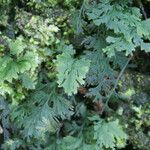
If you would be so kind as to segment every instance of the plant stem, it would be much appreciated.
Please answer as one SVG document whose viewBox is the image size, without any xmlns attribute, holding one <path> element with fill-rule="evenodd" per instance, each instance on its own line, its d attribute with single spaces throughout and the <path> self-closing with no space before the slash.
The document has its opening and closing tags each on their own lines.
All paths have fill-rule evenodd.
<svg viewBox="0 0 150 150">
<path fill-rule="evenodd" d="M 131 59 L 131 57 L 130 57 L 124 66 L 119 75 L 117 78 L 116 82 L 115 83 L 114 87 L 108 97 L 102 110 L 101 113 L 102 114 L 107 106 L 108 106 L 108 103 L 116 88 L 120 79 L 124 72 Z"/>
<path fill-rule="evenodd" d="M 138 3 L 140 7 L 142 13 L 145 19 L 147 19 L 147 15 L 144 9 L 144 7 L 141 1 L 138 1 Z"/>
</svg>

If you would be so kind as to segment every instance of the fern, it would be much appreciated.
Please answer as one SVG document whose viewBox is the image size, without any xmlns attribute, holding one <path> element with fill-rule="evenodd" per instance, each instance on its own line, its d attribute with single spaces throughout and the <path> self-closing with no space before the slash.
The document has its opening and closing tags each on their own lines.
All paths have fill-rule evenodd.
<svg viewBox="0 0 150 150">
<path fill-rule="evenodd" d="M 47 132 L 54 133 L 58 130 L 60 125 L 59 120 L 59 118 L 64 119 L 69 119 L 69 118 L 73 113 L 73 108 L 70 102 L 64 98 L 55 91 L 55 86 L 57 85 L 53 84 L 52 85 L 48 84 L 49 85 L 42 85 L 32 94 L 31 94 L 29 98 L 30 98 L 28 102 L 27 102 L 21 106 L 15 107 L 13 111 L 11 116 L 12 120 L 16 122 L 19 128 L 23 127 L 23 131 L 22 132 L 25 137 L 29 138 L 33 137 L 37 138 L 39 137 L 44 138 Z"/>
<path fill-rule="evenodd" d="M 87 57 L 91 62 L 91 65 L 88 73 L 86 78 L 86 82 L 88 86 L 92 86 L 92 88 L 89 88 L 89 92 L 87 95 L 87 96 L 94 97 L 95 100 L 101 100 L 103 97 L 104 96 L 108 95 L 112 87 L 115 82 L 115 73 L 113 69 L 110 65 L 109 66 L 110 61 L 103 53 L 101 49 L 105 46 L 105 41 L 104 39 L 99 37 L 94 36 L 92 37 L 88 37 L 85 41 L 86 47 L 93 50 L 92 52 L 88 52 Z"/>
<path fill-rule="evenodd" d="M 4 37 L 5 44 L 3 45 L 2 50 L 2 54 L 0 58 L 1 65 L 0 68 L 0 83 L 1 95 L 5 97 L 5 99 L 8 93 L 13 104 L 17 104 L 20 101 L 24 99 L 26 94 L 28 93 L 22 89 L 34 89 L 37 82 L 37 77 L 38 69 L 37 71 L 38 66 L 41 62 L 40 56 L 37 52 L 34 47 L 30 47 L 28 43 L 23 39 L 24 38 L 20 36 L 17 38 L 12 40 L 12 39 Z M 15 90 L 13 87 L 15 83 L 16 85 Z"/>
<path fill-rule="evenodd" d="M 93 125 L 87 128 L 87 126 L 81 127 L 80 128 L 77 132 L 76 134 L 71 134 L 65 137 L 61 138 L 53 139 L 50 145 L 46 148 L 47 150 L 50 149 L 55 150 L 53 149 L 64 150 L 96 150 L 111 149 L 115 149 L 121 142 L 124 147 L 126 141 L 128 137 L 127 136 L 121 128 L 117 120 L 115 121 L 111 121 L 107 122 L 103 119 L 99 118 L 99 117 L 95 115 L 93 116 L 88 118 L 88 120 L 91 122 L 85 122 L 90 124 L 93 123 Z M 82 127 L 82 131 L 81 129 Z"/>
<path fill-rule="evenodd" d="M 46 1 L 34 0 L 16 2 L 11 0 L 0 1 L 0 36 L 0 94 L 2 98 L 0 96 L 0 132 L 3 132 L 4 142 L 1 148 L 5 150 L 10 149 L 15 150 L 20 149 L 43 150 L 94 150 L 115 149 L 124 147 L 128 137 L 121 127 L 118 120 L 111 114 L 115 114 L 114 105 L 116 110 L 119 105 L 119 101 L 108 103 L 111 98 L 112 94 L 117 94 L 119 90 L 117 84 L 129 62 L 134 63 L 140 54 L 138 50 L 144 50 L 144 52 L 150 52 L 150 20 L 142 14 L 142 7 L 138 8 L 139 2 L 127 0 L 86 0 L 82 1 L 72 0 L 66 0 L 61 4 L 62 0 L 50 0 Z M 142 5 L 149 4 L 147 0 L 145 0 Z M 127 57 L 134 55 L 133 59 Z M 106 109 L 111 105 L 111 109 Z"/>
<path fill-rule="evenodd" d="M 85 45 L 87 49 L 92 50 L 90 53 L 89 50 L 86 56 L 91 62 L 90 68 L 88 74 L 87 72 L 86 83 L 88 87 L 89 85 L 89 91 L 87 94 L 87 96 L 93 97 L 94 95 L 94 100 L 101 100 L 108 96 L 116 81 L 117 73 L 118 72 L 114 70 L 117 68 L 118 68 L 122 69 L 127 61 L 127 57 L 124 56 L 124 53 L 116 53 L 115 57 L 109 58 L 102 52 L 102 49 L 107 45 L 104 37 L 102 36 L 104 35 L 97 35 L 99 36 L 94 35 L 93 37 L 87 37 L 84 42 Z"/>
<path fill-rule="evenodd" d="M 18 149 L 22 144 L 23 147 L 23 143 L 24 144 L 22 140 L 18 139 L 12 139 L 14 140 L 10 139 L 8 140 L 7 140 L 6 144 L 2 145 L 2 148 L 5 149 L 9 148 L 10 150 L 14 150 Z"/>
<path fill-rule="evenodd" d="M 24 42 L 23 42 L 21 37 L 19 38 L 15 39 L 17 40 L 12 40 L 8 39 L 9 42 L 7 43 L 9 43 L 10 53 L 14 55 L 18 55 L 23 52 L 26 47 Z"/>
<path fill-rule="evenodd" d="M 89 144 L 85 143 L 84 139 L 83 138 L 85 137 L 80 136 L 82 137 L 78 137 L 68 136 L 66 138 L 65 136 L 61 142 L 60 147 L 59 145 L 60 149 L 65 150 L 95 150 L 94 145 L 95 144 Z"/>
<path fill-rule="evenodd" d="M 27 89 L 35 89 L 35 84 L 31 77 L 28 75 L 30 74 L 24 73 L 20 75 L 20 78 L 22 82 L 22 86 L 26 88 Z"/>
<path fill-rule="evenodd" d="M 14 62 L 12 58 L 8 57 L 4 57 L 3 59 L 2 57 L 0 61 L 2 65 L 0 68 L 0 74 L 1 82 L 5 81 L 6 80 L 10 82 L 12 82 L 12 79 L 17 79 L 18 77 L 19 69 L 16 62 Z"/>
<path fill-rule="evenodd" d="M 105 1 L 101 0 L 99 4 L 97 6 L 93 6 L 92 12 L 91 10 L 87 13 L 90 20 L 91 18 L 95 24 L 95 25 L 100 26 L 103 24 L 107 27 L 108 31 L 109 31 L 113 30 L 114 34 L 112 36 L 110 31 L 110 37 L 107 38 L 107 42 L 111 45 L 107 47 L 102 50 L 107 53 L 110 57 L 115 55 L 116 50 L 117 51 L 126 51 L 126 55 L 132 54 L 132 53 L 136 48 L 140 46 L 142 50 L 149 51 L 149 44 L 145 43 L 143 39 L 146 36 L 150 35 L 149 29 L 145 27 L 143 22 L 141 19 L 141 14 L 139 9 L 137 8 L 132 7 L 128 7 L 127 4 L 124 5 L 120 3 L 112 2 L 111 4 L 111 0 L 107 0 Z"/>
<path fill-rule="evenodd" d="M 29 72 L 29 71 L 33 73 L 37 67 L 40 61 L 39 60 L 39 56 L 36 52 L 32 51 L 32 52 L 28 50 L 29 51 L 26 51 L 27 47 L 25 45 L 26 43 L 22 41 L 22 39 L 21 37 L 17 38 L 19 39 L 13 40 L 8 39 L 8 42 L 11 56 L 10 54 L 10 56 L 6 54 L 2 57 L 0 59 L 1 64 L 2 64 L 0 68 L 0 72 L 1 82 L 7 81 L 11 83 L 13 79 L 18 79 L 20 74 L 22 73 Z M 16 57 L 16 59 L 13 58 Z M 24 55 L 23 53 L 24 51 Z"/>
<path fill-rule="evenodd" d="M 84 58 L 79 59 L 75 58 L 73 58 L 73 56 L 75 53 L 75 52 L 72 47 L 73 46 L 68 46 L 64 52 L 62 54 L 58 55 L 57 56 L 56 64 L 58 75 L 57 73 L 59 87 L 63 87 L 65 91 L 68 95 L 76 94 L 79 87 L 79 86 L 84 84 L 85 83 L 84 79 L 86 76 L 86 72 L 87 74 L 90 64 L 90 62 Z"/>
<path fill-rule="evenodd" d="M 94 116 L 90 118 L 88 118 L 92 121 L 94 121 L 94 138 L 96 141 L 96 149 L 103 149 L 104 147 L 107 148 L 115 149 L 116 145 L 116 143 L 120 140 L 125 140 L 127 139 L 127 135 L 123 132 L 119 125 L 117 119 L 116 121 L 112 121 L 106 122 L 98 117 L 99 116 Z"/>
</svg>

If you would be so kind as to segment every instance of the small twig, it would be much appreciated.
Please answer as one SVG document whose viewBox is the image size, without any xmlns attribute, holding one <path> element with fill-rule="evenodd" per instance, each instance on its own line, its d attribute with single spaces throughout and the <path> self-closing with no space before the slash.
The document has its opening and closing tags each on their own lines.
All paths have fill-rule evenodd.
<svg viewBox="0 0 150 150">
<path fill-rule="evenodd" d="M 145 19 L 147 19 L 147 15 L 144 9 L 144 7 L 141 1 L 138 1 L 138 3 L 142 12 L 143 15 Z"/>
<path fill-rule="evenodd" d="M 0 134 L 4 133 L 3 132 L 3 129 L 0 124 Z"/>
<path fill-rule="evenodd" d="M 121 71 L 115 83 L 114 87 L 111 92 L 107 99 L 103 108 L 101 112 L 101 115 L 103 113 L 105 109 L 108 105 L 108 103 L 116 88 L 120 79 L 124 72 L 131 59 L 131 57 L 130 57 Z"/>
</svg>

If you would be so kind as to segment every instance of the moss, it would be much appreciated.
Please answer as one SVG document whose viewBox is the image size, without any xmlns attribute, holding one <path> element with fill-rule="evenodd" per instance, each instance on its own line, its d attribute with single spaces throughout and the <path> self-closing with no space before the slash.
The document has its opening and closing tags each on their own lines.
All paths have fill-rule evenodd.
<svg viewBox="0 0 150 150">
<path fill-rule="evenodd" d="M 143 105 L 137 106 L 133 104 L 129 104 L 128 105 L 128 109 L 123 109 L 123 105 L 123 103 L 122 106 L 122 107 L 119 108 L 117 112 L 117 116 L 120 120 L 121 123 L 122 121 L 122 126 L 123 126 L 126 132 L 129 136 L 129 144 L 133 146 L 135 150 L 136 149 L 145 150 L 149 150 L 150 148 L 150 103 L 148 102 Z M 127 105 L 128 104 L 124 104 L 125 105 Z M 121 109 L 121 114 L 120 112 Z"/>
<path fill-rule="evenodd" d="M 120 96 L 124 99 L 131 99 L 132 97 L 135 93 L 135 92 L 134 88 L 130 88 L 128 89 L 124 92 L 120 93 Z"/>
</svg>

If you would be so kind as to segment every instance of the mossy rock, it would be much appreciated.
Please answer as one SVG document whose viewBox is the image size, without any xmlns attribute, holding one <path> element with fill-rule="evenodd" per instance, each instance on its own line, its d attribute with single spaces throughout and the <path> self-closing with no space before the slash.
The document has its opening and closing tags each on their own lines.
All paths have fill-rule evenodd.
<svg viewBox="0 0 150 150">
<path fill-rule="evenodd" d="M 122 77 L 119 83 L 119 95 L 121 99 L 124 99 L 129 100 L 135 103 L 139 104 L 143 104 L 147 102 L 150 102 L 150 75 L 146 74 L 145 74 L 134 72 L 129 71 L 125 73 Z"/>
<path fill-rule="evenodd" d="M 114 116 L 118 118 L 119 118 L 121 123 L 129 137 L 129 145 L 132 145 L 133 149 L 138 150 L 150 150 L 150 75 L 148 74 L 144 74 L 136 72 L 130 71 L 126 71 L 128 72 L 125 72 L 120 81 L 118 87 L 118 91 L 119 97 L 122 101 L 119 101 L 119 107 L 117 111 L 117 116 Z"/>
<path fill-rule="evenodd" d="M 148 102 L 142 105 L 138 106 L 137 106 L 134 104 L 122 102 L 119 109 L 118 108 L 117 113 L 115 117 L 119 118 L 120 121 L 125 131 L 128 135 L 129 139 L 128 138 L 129 144 L 129 145 L 133 145 L 131 146 L 136 150 L 150 150 L 150 103 Z"/>
</svg>

